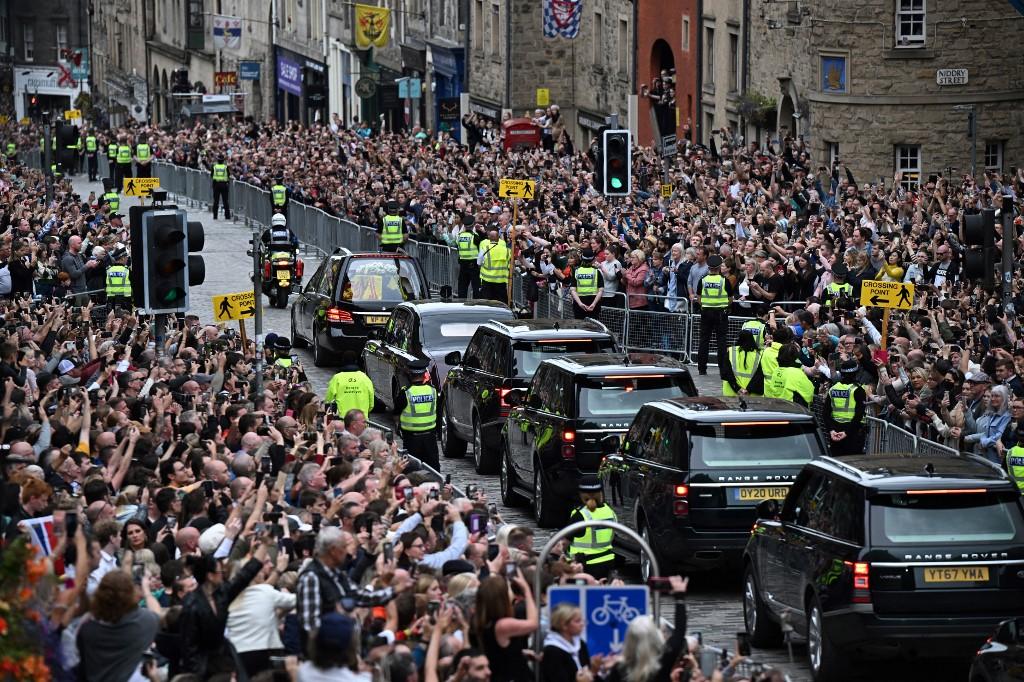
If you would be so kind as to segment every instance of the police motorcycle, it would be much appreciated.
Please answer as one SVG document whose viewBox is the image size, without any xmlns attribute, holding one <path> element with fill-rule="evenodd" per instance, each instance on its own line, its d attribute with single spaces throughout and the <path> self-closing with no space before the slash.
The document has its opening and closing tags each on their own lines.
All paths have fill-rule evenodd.
<svg viewBox="0 0 1024 682">
<path fill-rule="evenodd" d="M 273 216 L 270 227 L 264 234 L 261 252 L 262 291 L 269 299 L 272 306 L 286 308 L 293 288 L 297 290 L 301 285 L 305 263 L 296 254 L 297 244 L 291 232 L 288 228 L 285 216 L 279 213 Z"/>
</svg>

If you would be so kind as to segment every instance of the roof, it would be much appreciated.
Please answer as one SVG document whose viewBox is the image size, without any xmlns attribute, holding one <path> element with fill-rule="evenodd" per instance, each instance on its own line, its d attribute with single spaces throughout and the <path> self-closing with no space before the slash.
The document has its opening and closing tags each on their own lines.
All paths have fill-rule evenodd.
<svg viewBox="0 0 1024 682">
<path fill-rule="evenodd" d="M 542 319 L 519 319 L 488 323 L 492 327 L 498 329 L 512 338 L 525 340 L 555 338 L 588 338 L 613 337 L 610 331 L 601 323 L 593 319 L 579 320 Z"/>
<path fill-rule="evenodd" d="M 669 372 L 684 374 L 689 374 L 688 368 L 677 360 L 667 356 L 650 353 L 593 353 L 555 358 L 545 361 L 575 373 L 598 376 L 613 374 L 651 374 Z"/>
<path fill-rule="evenodd" d="M 365 258 L 400 259 L 415 260 L 412 256 L 408 254 L 389 252 L 365 251 L 353 251 L 344 247 L 336 247 L 331 255 L 345 256 L 359 258 Z"/>
<path fill-rule="evenodd" d="M 974 455 L 957 456 L 902 452 L 852 456 L 841 458 L 824 457 L 815 464 L 852 479 L 877 492 L 913 489 L 931 489 L 987 488 L 1017 490 L 1003 470 L 981 457 Z"/>
<path fill-rule="evenodd" d="M 431 315 L 449 313 L 464 310 L 478 310 L 482 313 L 489 311 L 493 313 L 507 313 L 510 317 L 513 313 L 508 306 L 497 301 L 472 299 L 455 299 L 442 300 L 422 299 L 405 302 L 401 306 L 414 308 L 421 315 Z"/>
<path fill-rule="evenodd" d="M 735 397 L 701 396 L 703 397 L 681 397 L 656 401 L 652 404 L 681 418 L 697 422 L 748 421 L 752 420 L 813 422 L 813 415 L 804 408 L 790 401 L 774 398 L 752 397 L 743 398 Z"/>
</svg>

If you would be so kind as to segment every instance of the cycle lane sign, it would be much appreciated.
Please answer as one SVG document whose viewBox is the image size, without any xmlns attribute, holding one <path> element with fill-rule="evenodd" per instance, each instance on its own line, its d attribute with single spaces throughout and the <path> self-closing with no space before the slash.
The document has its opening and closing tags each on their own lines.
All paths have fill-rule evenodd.
<svg viewBox="0 0 1024 682">
<path fill-rule="evenodd" d="M 647 586 L 597 586 L 560 585 L 549 587 L 547 601 L 549 612 L 562 603 L 570 603 L 581 608 L 584 616 L 584 629 L 582 636 L 587 645 L 590 654 L 621 654 L 627 626 L 636 617 L 649 614 L 649 592 Z"/>
</svg>

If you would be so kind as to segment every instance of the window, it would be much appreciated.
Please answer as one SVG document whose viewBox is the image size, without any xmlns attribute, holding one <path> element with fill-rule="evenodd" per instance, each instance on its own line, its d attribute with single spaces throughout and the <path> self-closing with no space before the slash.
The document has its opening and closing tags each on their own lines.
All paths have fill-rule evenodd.
<svg viewBox="0 0 1024 682">
<path fill-rule="evenodd" d="M 682 21 L 682 51 L 689 51 L 690 47 L 690 20 L 689 16 L 683 16 Z"/>
<path fill-rule="evenodd" d="M 985 143 L 984 162 L 985 169 L 988 170 L 1001 172 L 1003 167 L 1003 141 L 989 141 Z"/>
<path fill-rule="evenodd" d="M 704 64 L 705 64 L 704 73 L 704 85 L 713 88 L 714 84 L 715 62 L 714 58 L 715 48 L 715 30 L 710 27 L 705 27 Z"/>
<path fill-rule="evenodd" d="M 900 48 L 911 47 L 922 47 L 925 43 L 925 19 L 926 15 L 925 4 L 926 0 L 896 0 L 896 47 Z"/>
<path fill-rule="evenodd" d="M 437 6 L 438 18 L 438 22 L 439 26 L 445 26 L 447 22 L 447 5 L 446 0 L 438 0 Z"/>
<path fill-rule="evenodd" d="M 188 0 L 187 5 L 187 27 L 186 48 L 193 50 L 204 50 L 206 35 L 203 2 L 203 0 Z"/>
<path fill-rule="evenodd" d="M 68 25 L 65 23 L 59 23 L 55 25 L 56 44 L 57 56 L 58 59 L 63 59 L 64 51 L 69 47 L 68 40 Z"/>
<path fill-rule="evenodd" d="M 23 38 L 24 60 L 30 62 L 34 60 L 34 25 L 27 23 L 23 25 Z"/>
<path fill-rule="evenodd" d="M 519 341 L 515 343 L 513 350 L 515 376 L 522 378 L 532 378 L 542 361 L 556 357 L 605 352 L 614 352 L 615 340 L 608 338 L 595 338 L 593 339 L 577 339 L 533 341 Z"/>
<path fill-rule="evenodd" d="M 619 19 L 618 33 L 618 69 L 621 76 L 627 76 L 629 67 L 628 50 L 629 44 L 628 25 L 627 21 Z"/>
<path fill-rule="evenodd" d="M 840 154 L 839 142 L 825 141 L 825 146 L 828 163 L 828 168 L 831 169 L 835 164 L 839 162 Z"/>
<path fill-rule="evenodd" d="M 479 51 L 483 49 L 483 25 L 484 21 L 483 4 L 482 0 L 475 1 L 475 10 L 472 18 L 473 24 L 473 49 Z"/>
<path fill-rule="evenodd" d="M 740 424 L 726 424 L 696 424 L 691 426 L 690 433 L 693 461 L 711 470 L 719 470 L 733 468 L 801 466 L 819 454 L 821 449 L 816 436 L 816 426 L 811 422 L 791 422 Z"/>
<path fill-rule="evenodd" d="M 8 20 L 5 14 L 0 16 L 0 44 L 6 46 L 10 41 Z"/>
<path fill-rule="evenodd" d="M 715 120 L 713 111 L 705 111 L 705 125 L 704 134 L 708 140 L 709 144 L 713 132 L 715 129 Z"/>
<path fill-rule="evenodd" d="M 902 173 L 900 184 L 905 190 L 910 191 L 916 190 L 919 184 L 921 171 L 921 149 L 919 145 L 897 145 L 895 149 L 895 170 Z"/>
<path fill-rule="evenodd" d="M 663 376 L 621 379 L 606 377 L 592 377 L 578 379 L 578 413 L 581 418 L 587 417 L 598 419 L 634 415 L 645 403 L 689 395 L 688 386 L 685 375 L 669 375 Z"/>
<path fill-rule="evenodd" d="M 601 67 L 604 53 L 603 40 L 603 18 L 601 13 L 595 11 L 594 16 L 594 28 L 593 51 L 593 62 L 596 67 Z"/>
<path fill-rule="evenodd" d="M 739 36 L 736 34 L 730 34 L 729 39 L 730 46 L 729 77 L 729 92 L 737 92 L 738 88 L 740 62 L 739 59 Z"/>
<path fill-rule="evenodd" d="M 1023 531 L 1015 496 L 993 492 L 989 493 L 942 494 L 922 495 L 895 493 L 873 497 L 871 505 L 871 533 L 875 543 L 894 544 L 919 544 L 1008 543 L 1019 542 Z"/>
<path fill-rule="evenodd" d="M 497 56 L 501 55 L 500 38 L 500 9 L 498 4 L 492 4 L 490 24 L 490 54 Z"/>
</svg>

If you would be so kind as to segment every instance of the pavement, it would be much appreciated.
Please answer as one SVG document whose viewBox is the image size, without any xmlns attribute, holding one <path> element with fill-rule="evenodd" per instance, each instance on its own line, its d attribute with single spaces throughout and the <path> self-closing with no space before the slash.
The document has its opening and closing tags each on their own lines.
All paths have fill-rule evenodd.
<svg viewBox="0 0 1024 682">
<path fill-rule="evenodd" d="M 213 219 L 212 212 L 201 206 L 190 207 L 184 200 L 177 205 L 189 211 L 189 219 L 202 222 L 205 229 L 205 246 L 202 253 L 206 264 L 205 283 L 190 290 L 191 309 L 204 323 L 214 319 L 212 296 L 251 290 L 252 258 L 246 255 L 252 233 L 241 220 Z M 732 569 L 690 576 L 687 632 L 701 632 L 705 643 L 735 651 L 736 632 L 744 631 L 741 595 L 741 576 L 738 570 Z M 498 475 L 481 476 L 474 471 L 471 455 L 459 460 L 441 458 L 442 474 L 451 474 L 455 484 L 464 488 L 468 483 L 481 486 L 489 500 L 496 503 L 504 521 L 534 528 L 536 548 L 540 550 L 551 536 L 551 531 L 536 528 L 530 508 L 507 508 L 501 503 Z M 923 665 L 916 663 L 886 663 L 852 673 L 850 679 L 872 681 L 925 679 L 934 680 L 960 680 L 966 677 L 966 668 L 945 661 Z M 794 664 L 785 649 L 753 649 L 752 660 L 787 671 L 791 682 L 810 681 L 805 645 L 798 642 L 793 645 Z M 270 307 L 267 297 L 260 297 L 263 302 L 263 332 L 290 336 L 290 311 Z M 334 369 L 314 367 L 309 351 L 296 350 L 308 378 L 317 393 L 323 396 Z M 699 376 L 693 366 L 694 379 L 700 394 L 720 394 L 721 382 L 713 367 L 706 376 Z M 84 197 L 92 190 L 102 195 L 101 182 L 90 183 L 80 174 L 73 179 L 76 190 Z M 306 279 L 312 276 L 320 261 L 314 250 L 299 254 L 305 262 Z M 378 411 L 371 415 L 370 420 L 393 428 L 394 422 L 391 416 Z M 138 204 L 137 198 L 121 198 L 121 212 L 127 215 L 129 206 Z M 625 567 L 624 577 L 639 580 L 636 567 Z M 670 621 L 672 614 L 671 600 L 664 600 L 663 615 Z M 247 334 L 254 334 L 253 320 L 246 320 Z"/>
</svg>

